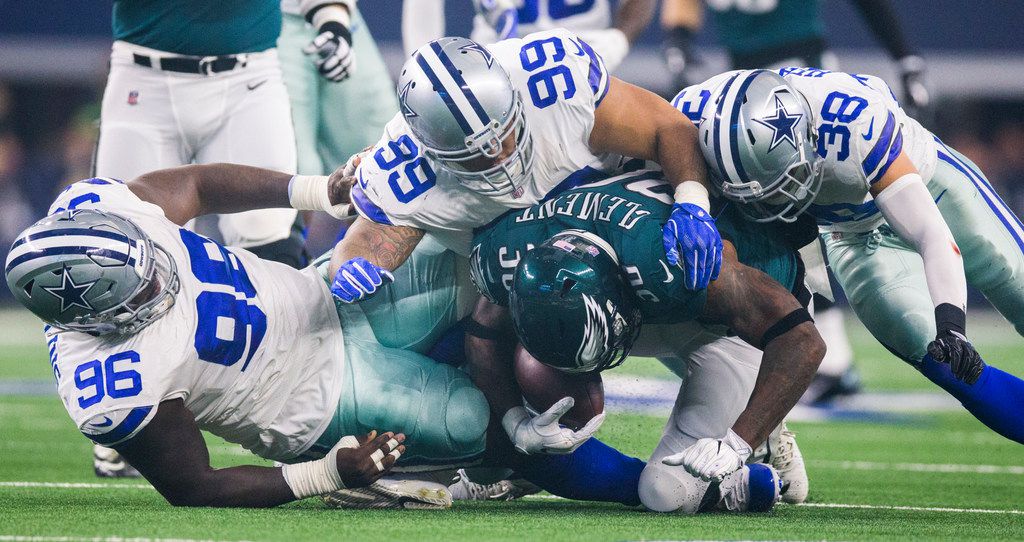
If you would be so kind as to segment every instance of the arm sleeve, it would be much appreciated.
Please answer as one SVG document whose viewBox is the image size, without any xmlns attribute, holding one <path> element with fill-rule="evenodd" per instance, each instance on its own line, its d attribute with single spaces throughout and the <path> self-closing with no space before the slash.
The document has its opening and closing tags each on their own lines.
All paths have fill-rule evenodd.
<svg viewBox="0 0 1024 542">
<path fill-rule="evenodd" d="M 965 310 L 967 293 L 963 262 L 959 249 L 949 229 L 920 176 L 913 173 L 905 175 L 881 191 L 875 199 L 876 204 L 888 223 L 899 236 L 915 248 L 923 259 L 928 288 L 934 307 L 946 303 Z"/>
<path fill-rule="evenodd" d="M 902 31 L 896 14 L 891 2 L 887 0 L 853 0 L 853 3 L 860 13 L 869 27 L 878 39 L 885 47 L 893 59 L 899 59 L 914 54 Z"/>
<path fill-rule="evenodd" d="M 312 22 L 314 13 L 321 8 L 332 5 L 342 5 L 346 7 L 350 14 L 355 14 L 356 0 L 300 0 L 299 5 L 300 12 L 307 21 Z"/>
<path fill-rule="evenodd" d="M 410 55 L 421 46 L 433 40 L 443 37 L 445 33 L 445 13 L 443 0 L 403 0 L 401 23 L 403 46 L 406 55 Z"/>
</svg>

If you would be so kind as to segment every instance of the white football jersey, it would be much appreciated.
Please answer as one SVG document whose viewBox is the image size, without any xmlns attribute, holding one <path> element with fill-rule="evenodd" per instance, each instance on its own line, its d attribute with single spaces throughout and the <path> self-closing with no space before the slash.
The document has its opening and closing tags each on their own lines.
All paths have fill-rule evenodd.
<svg viewBox="0 0 1024 542">
<path fill-rule="evenodd" d="M 356 173 L 358 181 L 351 192 L 354 206 L 363 217 L 380 223 L 415 227 L 434 233 L 447 248 L 468 256 L 473 229 L 487 224 L 510 209 L 527 207 L 555 194 L 579 185 L 602 179 L 619 167 L 623 159 L 617 155 L 592 153 L 589 146 L 589 138 L 594 125 L 596 108 L 608 90 L 609 77 L 600 57 L 575 35 L 563 29 L 533 34 L 522 39 L 510 39 L 486 47 L 506 71 L 522 98 L 527 122 L 533 139 L 533 170 L 520 191 L 502 196 L 486 196 L 466 188 L 455 176 L 421 153 L 421 146 L 400 112 L 386 126 L 384 135 L 363 159 Z M 528 82 L 533 74 L 552 69 L 554 86 Z M 521 58 L 536 59 L 541 50 L 547 60 L 542 66 L 526 69 Z"/>
<path fill-rule="evenodd" d="M 561 28 L 576 32 L 607 29 L 611 24 L 611 7 L 608 0 L 520 0 L 518 12 L 518 34 L 524 36 L 537 32 Z M 475 41 L 482 43 L 490 43 L 496 41 L 497 36 L 494 30 L 480 14 L 474 17 L 474 25 L 471 37 Z"/>
<path fill-rule="evenodd" d="M 113 213 L 133 221 L 170 255 L 176 266 L 181 285 L 172 309 L 135 335 L 120 338 L 98 337 L 78 332 L 46 333 L 58 392 L 70 416 L 84 434 L 99 444 L 113 446 L 135 436 L 153 417 L 162 401 L 180 398 L 202 428 L 266 458 L 287 461 L 303 453 L 323 431 L 335 413 L 342 388 L 344 354 L 341 327 L 329 290 L 313 267 L 299 271 L 285 265 L 261 259 L 243 249 L 227 248 L 167 221 L 161 208 L 141 200 L 118 180 L 94 179 L 77 182 L 60 194 L 50 210 L 93 209 Z"/>
<path fill-rule="evenodd" d="M 817 69 L 789 67 L 778 70 L 780 74 L 808 102 L 818 155 L 824 159 L 822 184 L 818 193 L 807 212 L 816 218 L 820 227 L 826 231 L 869 231 L 882 223 L 883 219 L 869 192 L 871 186 L 881 178 L 901 151 L 906 152 L 926 183 L 935 172 L 936 156 L 935 136 L 903 111 L 888 85 L 878 77 Z M 697 123 L 704 106 L 715 103 L 714 92 L 735 72 L 727 72 L 685 89 L 673 101 L 673 105 Z"/>
</svg>

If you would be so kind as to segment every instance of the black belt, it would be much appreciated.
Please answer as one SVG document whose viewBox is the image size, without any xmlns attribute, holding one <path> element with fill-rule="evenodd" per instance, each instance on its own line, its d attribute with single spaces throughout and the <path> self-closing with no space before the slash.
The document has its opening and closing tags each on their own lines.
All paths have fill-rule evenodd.
<svg viewBox="0 0 1024 542">
<path fill-rule="evenodd" d="M 199 57 L 189 56 L 155 57 L 133 53 L 133 60 L 136 65 L 174 72 L 207 75 L 229 71 L 246 65 L 246 55 L 234 55 Z"/>
</svg>

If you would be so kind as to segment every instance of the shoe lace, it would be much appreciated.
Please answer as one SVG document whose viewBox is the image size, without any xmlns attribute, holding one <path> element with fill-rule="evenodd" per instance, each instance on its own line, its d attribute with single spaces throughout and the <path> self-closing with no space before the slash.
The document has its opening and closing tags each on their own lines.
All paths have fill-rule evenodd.
<svg viewBox="0 0 1024 542">
<path fill-rule="evenodd" d="M 794 453 L 793 443 L 795 440 L 795 433 L 787 429 L 783 429 L 780 433 L 780 437 L 778 440 L 777 448 L 773 456 L 772 464 L 779 470 L 783 470 L 789 467 L 793 461 Z"/>
</svg>

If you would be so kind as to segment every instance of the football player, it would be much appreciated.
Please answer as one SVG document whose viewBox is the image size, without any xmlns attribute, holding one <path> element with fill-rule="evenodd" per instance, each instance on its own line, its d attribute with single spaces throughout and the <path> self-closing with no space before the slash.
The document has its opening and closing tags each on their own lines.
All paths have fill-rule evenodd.
<svg viewBox="0 0 1024 542">
<path fill-rule="evenodd" d="M 670 266 L 683 262 L 686 287 L 699 290 L 718 274 L 721 242 L 708 211 L 708 194 L 702 183 L 706 169 L 697 149 L 695 127 L 658 96 L 609 76 L 601 59 L 583 40 L 565 30 L 554 30 L 484 46 L 463 38 L 444 38 L 420 48 L 403 67 L 398 85 L 401 110 L 388 125 L 381 140 L 360 159 L 351 198 L 360 216 L 332 255 L 342 270 L 332 290 L 342 301 L 358 301 L 373 293 L 403 261 L 427 230 L 438 236 L 448 248 L 468 255 L 472 229 L 485 225 L 509 209 L 527 207 L 570 188 L 599 179 L 618 169 L 625 156 L 657 161 L 676 190 L 673 211 L 662 235 Z M 324 183 L 299 177 L 292 193 L 310 209 L 322 208 Z"/>
<path fill-rule="evenodd" d="M 473 20 L 472 40 L 485 44 L 556 28 L 564 28 L 576 33 L 589 44 L 603 57 L 609 70 L 614 71 L 629 52 L 630 45 L 638 39 L 653 17 L 656 2 L 652 0 L 624 0 L 619 2 L 613 18 L 609 0 L 588 0 L 569 2 L 561 0 L 473 0 L 476 15 Z M 403 46 L 410 55 L 421 46 L 445 35 L 444 0 L 404 0 L 402 18 Z"/>
<path fill-rule="evenodd" d="M 807 478 L 794 437 L 781 422 L 809 384 L 825 348 L 797 295 L 808 301 L 797 252 L 784 239 L 782 228 L 750 224 L 726 210 L 717 220 L 726 243 L 721 276 L 702 291 L 684 288 L 685 275 L 677 266 L 669 265 L 655 234 L 669 217 L 672 205 L 671 190 L 656 172 L 642 171 L 572 190 L 542 204 L 510 213 L 475 237 L 472 261 L 473 279 L 483 294 L 467 330 L 467 349 L 474 381 L 487 396 L 492 410 L 520 451 L 539 454 L 578 440 L 577 434 L 558 426 L 557 418 L 573 405 L 562 400 L 538 417 L 523 408 L 510 361 L 514 336 L 535 359 L 565 372 L 576 373 L 605 370 L 620 364 L 629 353 L 658 358 L 684 380 L 660 444 L 636 479 L 640 500 L 649 510 L 694 513 L 704 510 L 766 511 L 779 499 L 781 478 L 787 502 L 802 502 L 807 494 Z M 744 465 L 767 440 L 774 468 L 761 464 Z M 604 418 L 601 413 L 579 431 L 586 433 Z"/>
<path fill-rule="evenodd" d="M 793 221 L 806 212 L 817 221 L 830 265 L 858 317 L 882 344 L 960 400 L 967 409 L 990 428 L 1017 442 L 1024 442 L 1024 418 L 1020 414 L 1020 397 L 1024 396 L 1024 381 L 985 364 L 966 336 L 966 283 L 976 286 L 1021 334 L 1024 328 L 1024 228 L 973 163 L 940 140 L 903 111 L 888 86 L 877 77 L 805 68 L 784 68 L 778 71 L 754 70 L 729 72 L 683 90 L 673 103 L 699 124 L 701 147 L 718 190 L 757 222 Z"/>
</svg>

